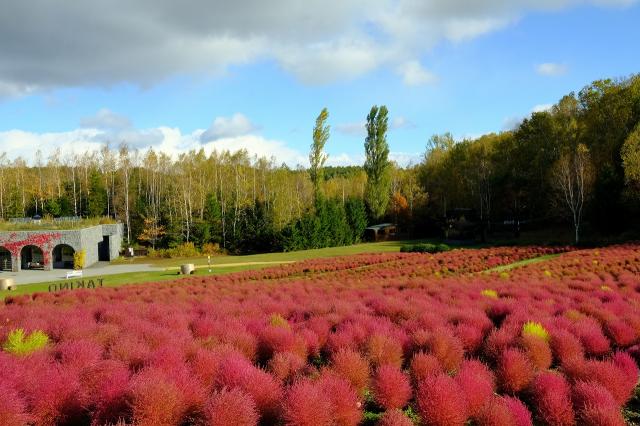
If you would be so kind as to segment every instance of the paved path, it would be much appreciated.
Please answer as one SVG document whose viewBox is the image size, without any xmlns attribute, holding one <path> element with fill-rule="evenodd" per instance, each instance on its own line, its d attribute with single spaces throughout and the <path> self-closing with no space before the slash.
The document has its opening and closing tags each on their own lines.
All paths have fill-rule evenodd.
<svg viewBox="0 0 640 426">
<path fill-rule="evenodd" d="M 107 262 L 99 262 L 96 264 L 83 270 L 83 277 L 111 275 L 116 274 L 138 272 L 163 271 L 165 268 L 145 264 L 112 265 Z M 27 284 L 60 280 L 65 279 L 66 273 L 70 270 L 60 269 L 55 269 L 51 271 L 30 270 L 17 273 L 5 271 L 0 271 L 0 278 L 13 278 L 16 284 Z"/>
</svg>

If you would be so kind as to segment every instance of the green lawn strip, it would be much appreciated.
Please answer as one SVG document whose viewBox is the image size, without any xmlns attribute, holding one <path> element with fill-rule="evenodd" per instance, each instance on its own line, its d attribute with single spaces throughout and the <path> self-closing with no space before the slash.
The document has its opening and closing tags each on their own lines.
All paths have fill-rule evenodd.
<svg viewBox="0 0 640 426">
<path fill-rule="evenodd" d="M 543 262 L 560 256 L 559 252 L 556 254 L 550 254 L 536 257 L 515 262 L 505 265 L 498 266 L 494 268 L 488 269 L 483 271 L 483 273 L 500 272 L 511 270 L 515 268 L 537 263 Z"/>
<path fill-rule="evenodd" d="M 178 275 L 176 271 L 147 271 L 139 272 L 126 273 L 67 280 L 62 279 L 48 282 L 18 285 L 16 290 L 0 292 L 0 300 L 8 296 L 27 294 L 31 294 L 37 292 L 48 292 L 50 285 L 63 283 L 67 281 L 72 282 L 83 281 L 87 283 L 92 279 L 97 286 L 97 278 L 103 278 L 103 287 L 117 287 L 125 285 L 174 280 L 180 280 L 188 277 Z M 193 276 L 202 276 L 217 275 L 256 269 L 261 269 L 272 265 L 240 265 L 236 266 L 213 268 L 210 274 L 206 268 L 197 269 Z"/>
<path fill-rule="evenodd" d="M 402 240 L 400 241 L 389 241 L 373 243 L 364 243 L 347 246 L 305 250 L 301 251 L 269 253 L 248 255 L 228 255 L 212 256 L 211 260 L 213 265 L 218 265 L 254 262 L 282 262 L 306 260 L 316 258 L 322 258 L 356 254 L 373 253 L 398 252 L 403 244 L 414 244 L 426 242 L 433 242 L 433 240 Z M 208 260 L 206 255 L 196 257 L 168 259 L 157 259 L 145 257 L 130 259 L 121 258 L 113 262 L 115 264 L 128 264 L 132 263 L 143 264 L 151 264 L 155 266 L 174 267 L 187 263 L 192 263 L 196 265 L 206 265 Z"/>
</svg>

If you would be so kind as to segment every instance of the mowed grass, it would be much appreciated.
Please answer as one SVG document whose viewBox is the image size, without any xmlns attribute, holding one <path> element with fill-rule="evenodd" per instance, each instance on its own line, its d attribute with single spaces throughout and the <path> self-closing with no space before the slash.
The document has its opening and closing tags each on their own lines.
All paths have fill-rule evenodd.
<svg viewBox="0 0 640 426">
<path fill-rule="evenodd" d="M 515 268 L 521 267 L 527 265 L 546 261 L 560 256 L 560 254 L 548 254 L 550 255 L 545 255 L 533 258 L 515 262 L 506 265 L 502 265 L 497 267 L 486 270 L 485 273 L 496 272 L 502 272 L 511 270 Z"/>
<path fill-rule="evenodd" d="M 401 245 L 431 242 L 435 240 L 401 240 L 399 241 L 389 241 L 373 243 L 364 243 L 347 246 L 288 252 L 283 252 L 247 255 L 228 255 L 212 256 L 211 261 L 212 265 L 222 265 L 229 264 L 270 262 L 271 263 L 298 261 L 316 258 L 322 258 L 365 253 L 399 252 Z M 121 258 L 113 262 L 116 264 L 128 264 L 132 263 L 147 264 L 163 267 L 175 267 L 187 263 L 192 263 L 196 265 L 207 265 L 208 260 L 206 255 L 197 257 L 170 259 L 157 259 L 145 257 L 141 257 L 132 259 Z"/>
<path fill-rule="evenodd" d="M 125 273 L 100 276 L 103 280 L 103 287 L 116 287 L 129 284 L 137 284 L 173 280 L 179 280 L 185 278 L 177 273 L 177 269 L 181 264 L 192 263 L 199 266 L 195 272 L 194 276 L 207 276 L 273 267 L 280 264 L 316 258 L 322 258 L 367 253 L 399 252 L 401 245 L 428 242 L 427 240 L 405 240 L 401 241 L 390 241 L 374 243 L 365 243 L 349 246 L 307 250 L 303 251 L 272 253 L 236 256 L 213 256 L 211 273 L 206 266 L 208 261 L 206 255 L 193 258 L 165 259 L 138 258 L 132 259 L 119 259 L 111 263 L 118 264 L 127 264 L 131 263 L 146 264 L 167 268 L 163 271 L 152 271 Z M 0 299 L 13 295 L 28 294 L 39 292 L 48 292 L 53 285 L 65 282 L 65 280 L 57 280 L 47 282 L 19 285 L 15 291 L 0 293 Z M 96 277 L 84 277 L 85 284 L 92 279 L 97 283 Z M 71 282 L 79 281 L 72 278 Z"/>
</svg>

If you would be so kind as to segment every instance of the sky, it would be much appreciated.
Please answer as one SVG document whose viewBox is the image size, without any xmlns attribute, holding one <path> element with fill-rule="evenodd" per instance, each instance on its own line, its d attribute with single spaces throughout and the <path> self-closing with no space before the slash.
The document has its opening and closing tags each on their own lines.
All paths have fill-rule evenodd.
<svg viewBox="0 0 640 426">
<path fill-rule="evenodd" d="M 458 140 L 511 129 L 533 112 L 547 109 L 564 95 L 600 78 L 622 78 L 640 71 L 640 0 L 344 0 L 332 2 L 316 0 L 237 0 L 229 3 L 218 0 L 129 0 L 66 2 L 39 0 L 0 0 L 0 149 L 10 160 L 20 156 L 32 163 L 39 149 L 45 159 L 58 149 L 63 155 L 78 154 L 124 143 L 142 151 L 152 147 L 175 156 L 194 149 L 213 151 L 246 149 L 253 155 L 273 157 L 278 164 L 306 165 L 314 122 L 322 107 L 328 107 L 331 136 L 326 146 L 330 165 L 362 164 L 364 156 L 364 120 L 372 105 L 387 105 L 390 117 L 388 139 L 392 159 L 403 165 L 419 162 L 430 135 L 450 131 Z"/>
</svg>

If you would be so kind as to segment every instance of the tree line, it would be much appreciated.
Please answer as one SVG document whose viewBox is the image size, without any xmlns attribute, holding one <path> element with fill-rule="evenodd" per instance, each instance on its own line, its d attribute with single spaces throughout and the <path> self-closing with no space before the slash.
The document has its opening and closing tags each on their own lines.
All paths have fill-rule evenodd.
<svg viewBox="0 0 640 426">
<path fill-rule="evenodd" d="M 198 246 L 215 243 L 232 252 L 252 252 L 300 249 L 349 244 L 362 240 L 365 226 L 386 221 L 398 223 L 403 232 L 415 235 L 445 235 L 461 211 L 475 222 L 477 236 L 486 236 L 505 222 L 539 228 L 557 224 L 571 226 L 577 242 L 586 223 L 591 233 L 614 234 L 633 228 L 640 213 L 640 76 L 600 80 L 564 97 L 549 110 L 533 113 L 512 130 L 457 141 L 448 133 L 430 137 L 421 163 L 402 167 L 389 160 L 388 113 L 386 106 L 373 106 L 366 117 L 365 162 L 362 166 L 328 167 L 325 146 L 331 143 L 328 109 L 323 109 L 318 116 L 310 139 L 309 166 L 292 168 L 268 158 L 251 157 L 246 151 L 218 152 L 191 151 L 174 158 L 151 148 L 143 152 L 131 149 L 125 142 L 116 147 L 107 144 L 98 152 L 65 155 L 57 151 L 45 159 L 39 151 L 30 166 L 24 158 L 10 160 L 0 152 L 0 219 L 35 215 L 68 216 L 110 216 L 125 223 L 126 243 L 168 248 L 190 241 Z"/>
<path fill-rule="evenodd" d="M 385 107 L 373 107 L 370 114 L 373 126 L 384 130 L 370 133 L 364 145 L 371 145 L 377 163 L 366 169 L 360 166 L 325 167 L 327 155 L 323 149 L 330 136 L 327 109 L 322 110 L 313 129 L 309 168 L 292 168 L 273 159 L 250 156 L 247 151 L 206 153 L 202 150 L 187 152 L 175 158 L 151 148 L 143 152 L 131 149 L 125 142 L 115 147 L 106 143 L 99 152 L 65 155 L 58 150 L 46 159 L 38 150 L 32 165 L 22 158 L 9 160 L 6 154 L 0 152 L 0 219 L 34 216 L 78 216 L 87 217 L 108 216 L 124 222 L 127 245 L 143 244 L 156 248 L 172 248 L 189 241 L 199 246 L 214 243 L 231 252 L 253 252 L 310 248 L 349 244 L 360 241 L 367 224 L 384 219 L 391 195 L 407 204 L 407 197 L 414 206 L 418 201 L 417 168 L 400 168 L 388 159 L 386 135 L 387 111 Z M 375 173 L 379 182 L 370 180 L 367 173 Z M 385 195 L 372 196 L 377 191 Z"/>
</svg>

